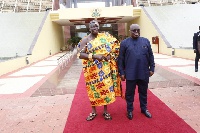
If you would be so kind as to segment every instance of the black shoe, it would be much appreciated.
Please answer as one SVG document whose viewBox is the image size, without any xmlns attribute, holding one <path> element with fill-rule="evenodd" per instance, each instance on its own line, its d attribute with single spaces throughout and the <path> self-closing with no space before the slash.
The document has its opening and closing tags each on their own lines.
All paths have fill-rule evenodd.
<svg viewBox="0 0 200 133">
<path fill-rule="evenodd" d="M 130 121 L 131 120 L 133 119 L 133 115 L 132 112 L 127 112 L 127 117 Z"/>
<path fill-rule="evenodd" d="M 195 69 L 195 72 L 198 72 L 198 69 Z"/>
<path fill-rule="evenodd" d="M 152 118 L 152 117 L 151 113 L 147 110 L 143 111 L 140 112 L 143 113 L 146 117 L 151 118 Z"/>
</svg>

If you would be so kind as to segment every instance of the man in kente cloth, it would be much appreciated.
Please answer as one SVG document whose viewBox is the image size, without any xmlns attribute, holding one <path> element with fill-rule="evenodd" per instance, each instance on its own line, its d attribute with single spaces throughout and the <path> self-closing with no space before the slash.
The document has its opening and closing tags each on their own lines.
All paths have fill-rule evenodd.
<svg viewBox="0 0 200 133">
<path fill-rule="evenodd" d="M 96 106 L 104 106 L 103 116 L 105 120 L 111 120 L 112 118 L 110 114 L 108 113 L 107 109 L 107 105 L 112 103 L 116 100 L 116 96 L 120 96 L 122 95 L 121 86 L 121 81 L 119 75 L 118 76 L 117 60 L 119 52 L 119 48 L 120 42 L 119 44 L 118 40 L 108 33 L 99 33 L 99 24 L 96 20 L 92 20 L 91 22 L 90 20 L 89 26 L 90 34 L 82 39 L 78 45 L 78 51 L 77 58 L 82 59 L 83 69 L 86 84 L 86 88 L 91 105 L 92 109 L 92 111 L 86 119 L 88 121 L 90 121 L 94 119 L 97 115 Z"/>
</svg>

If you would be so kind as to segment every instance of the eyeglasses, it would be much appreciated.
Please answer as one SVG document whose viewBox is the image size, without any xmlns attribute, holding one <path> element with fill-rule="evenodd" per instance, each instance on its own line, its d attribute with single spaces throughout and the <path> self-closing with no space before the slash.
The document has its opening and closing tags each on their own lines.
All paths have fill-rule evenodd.
<svg viewBox="0 0 200 133">
<path fill-rule="evenodd" d="M 135 29 L 133 30 L 128 30 L 131 32 L 140 32 L 140 29 Z"/>
</svg>

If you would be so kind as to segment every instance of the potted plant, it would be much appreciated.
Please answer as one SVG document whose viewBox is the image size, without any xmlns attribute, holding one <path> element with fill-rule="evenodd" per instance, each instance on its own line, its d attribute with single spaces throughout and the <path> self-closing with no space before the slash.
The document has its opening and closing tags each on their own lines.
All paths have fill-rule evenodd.
<svg viewBox="0 0 200 133">
<path fill-rule="evenodd" d="M 77 36 L 75 36 L 71 38 L 72 43 L 72 47 L 75 48 L 82 38 Z"/>
<path fill-rule="evenodd" d="M 72 38 L 70 38 L 67 40 L 66 49 L 69 50 L 70 50 L 72 46 L 73 40 L 72 42 Z"/>
</svg>

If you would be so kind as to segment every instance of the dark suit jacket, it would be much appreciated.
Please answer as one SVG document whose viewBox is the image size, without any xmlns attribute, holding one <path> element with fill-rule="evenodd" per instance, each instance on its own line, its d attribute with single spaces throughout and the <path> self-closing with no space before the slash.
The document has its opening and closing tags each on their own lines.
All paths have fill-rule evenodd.
<svg viewBox="0 0 200 133">
<path fill-rule="evenodd" d="M 127 81 L 128 80 L 134 80 L 138 79 L 145 80 L 149 80 L 150 73 L 148 72 L 150 71 L 154 72 L 155 67 L 154 58 L 154 57 L 149 40 L 145 38 L 141 37 L 140 37 L 137 39 L 133 39 L 130 37 L 121 42 L 120 47 L 120 51 L 118 59 L 118 66 L 120 75 L 125 75 Z"/>
<path fill-rule="evenodd" d="M 193 38 L 193 49 L 194 49 L 198 50 L 197 46 L 197 42 L 198 36 L 200 33 L 200 32 L 196 32 L 198 33 L 194 33 Z"/>
</svg>

